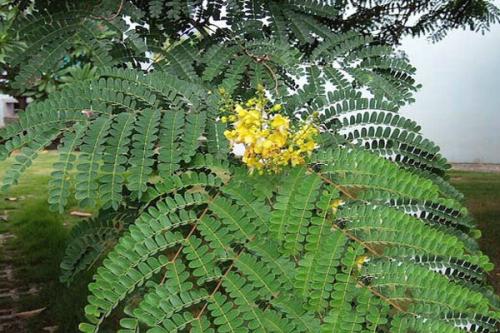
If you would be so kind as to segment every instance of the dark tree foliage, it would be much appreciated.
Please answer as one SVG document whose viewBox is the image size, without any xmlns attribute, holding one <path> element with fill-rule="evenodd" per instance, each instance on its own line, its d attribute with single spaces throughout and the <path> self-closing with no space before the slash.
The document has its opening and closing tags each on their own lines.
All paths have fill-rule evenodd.
<svg viewBox="0 0 500 333">
<path fill-rule="evenodd" d="M 137 21 L 148 24 L 148 29 L 138 28 L 138 35 L 147 34 L 150 39 L 162 43 L 166 33 L 171 38 L 180 37 L 193 32 L 205 33 L 213 22 L 226 18 L 228 23 L 246 18 L 248 13 L 252 16 L 254 27 L 259 27 L 258 20 L 274 15 L 279 19 L 290 13 L 298 11 L 312 16 L 320 23 L 332 31 L 341 32 L 350 32 L 355 31 L 374 37 L 379 43 L 398 44 L 403 36 L 425 36 L 434 41 L 440 41 L 450 30 L 462 28 L 482 32 L 489 30 L 490 26 L 500 20 L 500 11 L 492 0 L 448 0 L 444 1 L 410 0 L 399 1 L 389 0 L 372 0 L 350 1 L 346 0 L 326 1 L 283 1 L 283 7 L 289 11 L 276 10 L 282 6 L 279 1 L 273 5 L 265 1 L 240 2 L 236 1 L 227 1 L 214 1 L 205 6 L 202 1 L 110 1 L 97 1 L 91 0 L 82 2 L 79 6 L 83 11 L 86 7 L 90 12 L 99 3 L 95 18 L 103 18 L 108 12 L 108 18 L 118 14 L 127 14 Z M 60 9 L 64 2 L 47 0 L 33 2 L 29 0 L 10 0 L 2 4 L 2 12 L 8 13 L 9 9 L 15 7 L 16 15 L 24 10 L 49 13 Z M 3 22 L 0 26 L 0 53 L 4 47 L 8 49 L 23 37 L 6 28 L 10 25 Z M 28 94 L 39 98 L 47 92 L 53 91 L 60 80 L 45 76 L 38 84 L 37 90 Z M 320 33 L 310 30 L 314 34 L 301 46 L 301 51 L 307 53 L 312 51 L 323 37 Z M 63 65 L 62 69 L 85 59 L 84 53 L 70 54 Z M 11 78 L 16 74 L 16 69 L 9 66 L 2 71 L 3 80 Z M 2 84 L 3 90 L 18 95 L 9 85 Z M 261 27 L 263 33 L 270 34 L 269 27 Z M 250 13 L 248 9 L 259 9 Z M 2 22 L 7 17 L 2 14 Z M 68 74 L 62 70 L 61 76 Z M 302 29 L 309 24 L 305 22 Z"/>
<path fill-rule="evenodd" d="M 418 0 L 393 1 L 389 0 L 364 0 L 360 1 L 339 1 L 341 8 L 351 8 L 343 11 L 342 21 L 334 22 L 341 26 L 344 31 L 354 29 L 362 32 L 375 34 L 382 41 L 398 44 L 403 36 L 426 36 L 434 41 L 439 41 L 451 30 L 462 28 L 480 32 L 488 31 L 491 25 L 499 22 L 500 12 L 494 1 L 458 0 L 436 1 Z"/>
</svg>

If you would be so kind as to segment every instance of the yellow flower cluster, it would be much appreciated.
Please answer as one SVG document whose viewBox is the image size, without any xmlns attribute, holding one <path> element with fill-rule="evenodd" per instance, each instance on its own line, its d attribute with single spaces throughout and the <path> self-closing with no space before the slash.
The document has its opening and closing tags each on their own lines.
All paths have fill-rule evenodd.
<svg viewBox="0 0 500 333">
<path fill-rule="evenodd" d="M 265 98 L 263 86 L 258 88 L 257 97 L 250 99 L 242 104 L 234 104 L 224 110 L 230 114 L 220 117 L 223 123 L 229 122 L 231 128 L 223 133 L 232 144 L 243 144 L 245 148 L 242 160 L 248 167 L 251 173 L 256 170 L 261 174 L 267 171 L 278 172 L 285 166 L 289 165 L 293 166 L 304 164 L 307 158 L 317 146 L 315 139 L 319 131 L 311 121 L 305 121 L 294 127 L 289 118 L 279 113 L 283 109 L 281 105 L 277 104 L 271 107 L 266 107 L 269 101 Z"/>
</svg>

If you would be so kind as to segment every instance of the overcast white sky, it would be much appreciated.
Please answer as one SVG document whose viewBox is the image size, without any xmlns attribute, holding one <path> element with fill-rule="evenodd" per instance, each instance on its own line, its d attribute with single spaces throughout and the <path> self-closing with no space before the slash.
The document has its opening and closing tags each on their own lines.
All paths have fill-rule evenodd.
<svg viewBox="0 0 500 333">
<path fill-rule="evenodd" d="M 406 39 L 401 46 L 409 56 L 411 62 L 417 69 L 416 80 L 424 85 L 416 95 L 416 103 L 404 108 L 403 114 L 421 124 L 424 135 L 441 146 L 443 155 L 453 162 L 475 162 L 500 163 L 500 25 L 496 25 L 486 35 L 465 31 L 452 31 L 443 41 L 433 44 L 423 39 Z"/>
</svg>

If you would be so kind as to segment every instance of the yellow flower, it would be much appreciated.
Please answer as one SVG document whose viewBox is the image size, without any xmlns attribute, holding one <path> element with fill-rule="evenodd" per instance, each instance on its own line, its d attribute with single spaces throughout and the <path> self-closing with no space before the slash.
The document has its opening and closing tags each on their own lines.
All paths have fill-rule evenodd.
<svg viewBox="0 0 500 333">
<path fill-rule="evenodd" d="M 235 107 L 235 111 L 238 115 L 240 117 L 244 117 L 246 115 L 247 111 L 239 104 L 238 103 Z"/>
<path fill-rule="evenodd" d="M 251 155 L 251 152 L 245 151 L 245 154 L 242 159 L 244 163 L 246 163 L 249 168 L 252 174 L 255 169 L 259 170 L 262 170 L 263 166 L 263 164 L 260 160 L 255 157 Z"/>
<path fill-rule="evenodd" d="M 295 166 L 303 164 L 305 161 L 303 157 L 301 156 L 300 151 L 293 151 L 291 154 L 290 163 L 291 161 L 292 166 Z"/>
<path fill-rule="evenodd" d="M 274 116 L 271 122 L 271 123 L 272 128 L 279 129 L 283 129 L 281 128 L 288 129 L 289 127 L 289 119 L 284 117 L 279 114 L 275 116 Z"/>
<path fill-rule="evenodd" d="M 261 115 L 259 112 L 255 110 L 250 110 L 252 111 L 247 112 L 243 118 L 243 122 L 248 125 L 259 126 L 261 125 Z"/>
<path fill-rule="evenodd" d="M 272 142 L 281 148 L 282 147 L 286 144 L 287 139 L 287 135 L 285 132 L 284 134 L 279 132 L 274 132 L 268 136 L 268 140 Z"/>
<path fill-rule="evenodd" d="M 224 130 L 224 135 L 227 139 L 231 141 L 232 140 L 236 139 L 237 135 L 238 134 L 234 131 L 226 130 L 225 132 Z"/>
<path fill-rule="evenodd" d="M 265 158 L 272 154 L 272 152 L 275 147 L 274 143 L 272 141 L 268 140 L 267 140 L 261 136 L 260 136 L 255 145 L 254 150 L 257 154 L 260 154 Z"/>
<path fill-rule="evenodd" d="M 313 141 L 309 141 L 305 143 L 304 143 L 300 146 L 300 150 L 304 152 L 312 152 L 316 147 L 316 143 Z"/>
</svg>

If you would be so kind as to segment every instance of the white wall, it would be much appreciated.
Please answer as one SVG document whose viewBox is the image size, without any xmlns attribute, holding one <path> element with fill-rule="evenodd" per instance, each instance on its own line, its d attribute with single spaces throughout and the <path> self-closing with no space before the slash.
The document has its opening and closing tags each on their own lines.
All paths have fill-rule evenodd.
<svg viewBox="0 0 500 333">
<path fill-rule="evenodd" d="M 424 86 L 416 95 L 416 103 L 404 108 L 403 114 L 421 124 L 424 135 L 441 146 L 443 155 L 453 162 L 473 162 L 500 163 L 500 25 L 496 25 L 486 34 L 461 31 L 453 31 L 443 41 L 433 44 L 423 39 L 408 39 L 403 42 L 402 49 L 409 55 L 411 63 L 417 68 L 416 80 Z"/>
<path fill-rule="evenodd" d="M 4 110 L 3 103 L 0 102 L 0 128 L 4 127 L 5 123 L 4 125 Z"/>
</svg>

